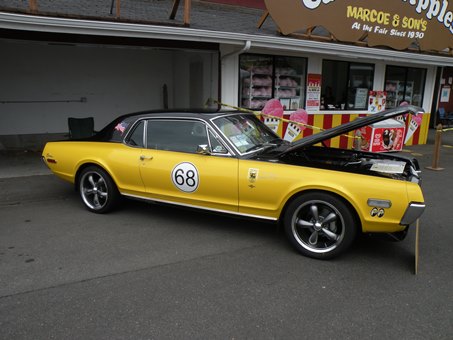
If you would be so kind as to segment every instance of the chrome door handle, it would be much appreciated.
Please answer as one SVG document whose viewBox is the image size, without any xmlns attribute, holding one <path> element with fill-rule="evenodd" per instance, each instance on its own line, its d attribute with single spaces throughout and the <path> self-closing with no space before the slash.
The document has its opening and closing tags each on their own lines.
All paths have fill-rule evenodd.
<svg viewBox="0 0 453 340">
<path fill-rule="evenodd" d="M 141 161 L 148 160 L 154 159 L 153 158 L 153 156 L 149 156 L 141 155 L 140 158 Z"/>
</svg>

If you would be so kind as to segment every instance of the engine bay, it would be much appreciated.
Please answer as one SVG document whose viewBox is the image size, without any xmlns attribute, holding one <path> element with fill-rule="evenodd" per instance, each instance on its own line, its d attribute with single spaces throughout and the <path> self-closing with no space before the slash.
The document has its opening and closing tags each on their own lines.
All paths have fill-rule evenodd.
<svg viewBox="0 0 453 340">
<path fill-rule="evenodd" d="M 400 180 L 405 180 L 418 183 L 420 180 L 419 176 L 420 170 L 418 163 L 415 159 L 410 159 L 400 155 L 385 153 L 373 153 L 350 150 L 312 146 L 306 149 L 299 150 L 286 154 L 282 157 L 282 161 L 289 164 L 312 167 L 323 168 L 333 170 L 351 172 L 363 174 L 390 178 Z"/>
</svg>

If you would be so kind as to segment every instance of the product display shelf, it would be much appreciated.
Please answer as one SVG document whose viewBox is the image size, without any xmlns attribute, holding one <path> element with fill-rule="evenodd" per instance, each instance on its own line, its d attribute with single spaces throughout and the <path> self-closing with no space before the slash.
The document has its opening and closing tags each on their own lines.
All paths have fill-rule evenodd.
<svg viewBox="0 0 453 340">
<path fill-rule="evenodd" d="M 304 89 L 303 85 L 304 83 L 304 79 L 303 75 L 297 74 L 276 74 L 275 89 L 275 97 L 280 100 L 285 110 L 296 110 L 300 108 L 301 102 L 301 97 L 304 93 Z"/>
<path fill-rule="evenodd" d="M 242 105 L 249 108 L 254 109 L 261 109 L 265 104 L 268 100 L 272 98 L 272 75 L 267 73 L 257 73 L 257 72 L 250 71 L 248 76 L 243 78 L 242 83 Z"/>
</svg>

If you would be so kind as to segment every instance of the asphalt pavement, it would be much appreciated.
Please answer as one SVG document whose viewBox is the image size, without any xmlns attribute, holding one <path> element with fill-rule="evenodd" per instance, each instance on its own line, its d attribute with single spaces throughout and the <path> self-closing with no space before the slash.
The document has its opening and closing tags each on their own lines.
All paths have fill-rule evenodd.
<svg viewBox="0 0 453 340">
<path fill-rule="evenodd" d="M 0 339 L 312 339 L 453 339 L 453 258 L 452 254 L 453 228 L 450 212 L 453 189 L 453 131 L 444 133 L 437 171 L 425 168 L 434 164 L 434 133 L 430 132 L 429 144 L 404 148 L 403 154 L 418 157 L 423 171 L 423 185 L 427 206 L 420 223 L 420 253 L 418 274 L 414 275 L 415 235 L 413 228 L 404 242 L 390 242 L 379 237 L 361 237 L 348 253 L 335 260 L 322 261 L 306 258 L 294 252 L 282 233 L 271 223 L 239 219 L 186 209 L 128 201 L 117 211 L 106 215 L 91 214 L 87 211 L 70 185 L 40 169 L 38 154 L 0 154 Z"/>
</svg>

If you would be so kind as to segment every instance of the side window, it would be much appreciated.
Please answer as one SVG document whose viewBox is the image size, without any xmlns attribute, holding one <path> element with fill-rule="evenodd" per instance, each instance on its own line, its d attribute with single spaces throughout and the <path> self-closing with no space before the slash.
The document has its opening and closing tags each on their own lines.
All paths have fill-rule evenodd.
<svg viewBox="0 0 453 340">
<path fill-rule="evenodd" d="M 207 145 L 208 141 L 207 130 L 205 124 L 201 122 L 188 120 L 187 121 L 179 120 L 149 120 L 147 126 L 147 148 L 152 149 L 173 151 L 180 152 L 196 153 L 199 145 Z"/>
<path fill-rule="evenodd" d="M 98 134 L 102 139 L 107 140 L 113 142 L 122 142 L 125 136 L 126 131 L 127 131 L 129 126 L 135 121 L 136 117 L 127 117 L 121 120 L 116 120 L 111 123 L 101 130 Z"/>
<path fill-rule="evenodd" d="M 144 121 L 140 121 L 129 136 L 127 140 L 127 143 L 132 146 L 140 147 L 144 147 Z"/>
</svg>

